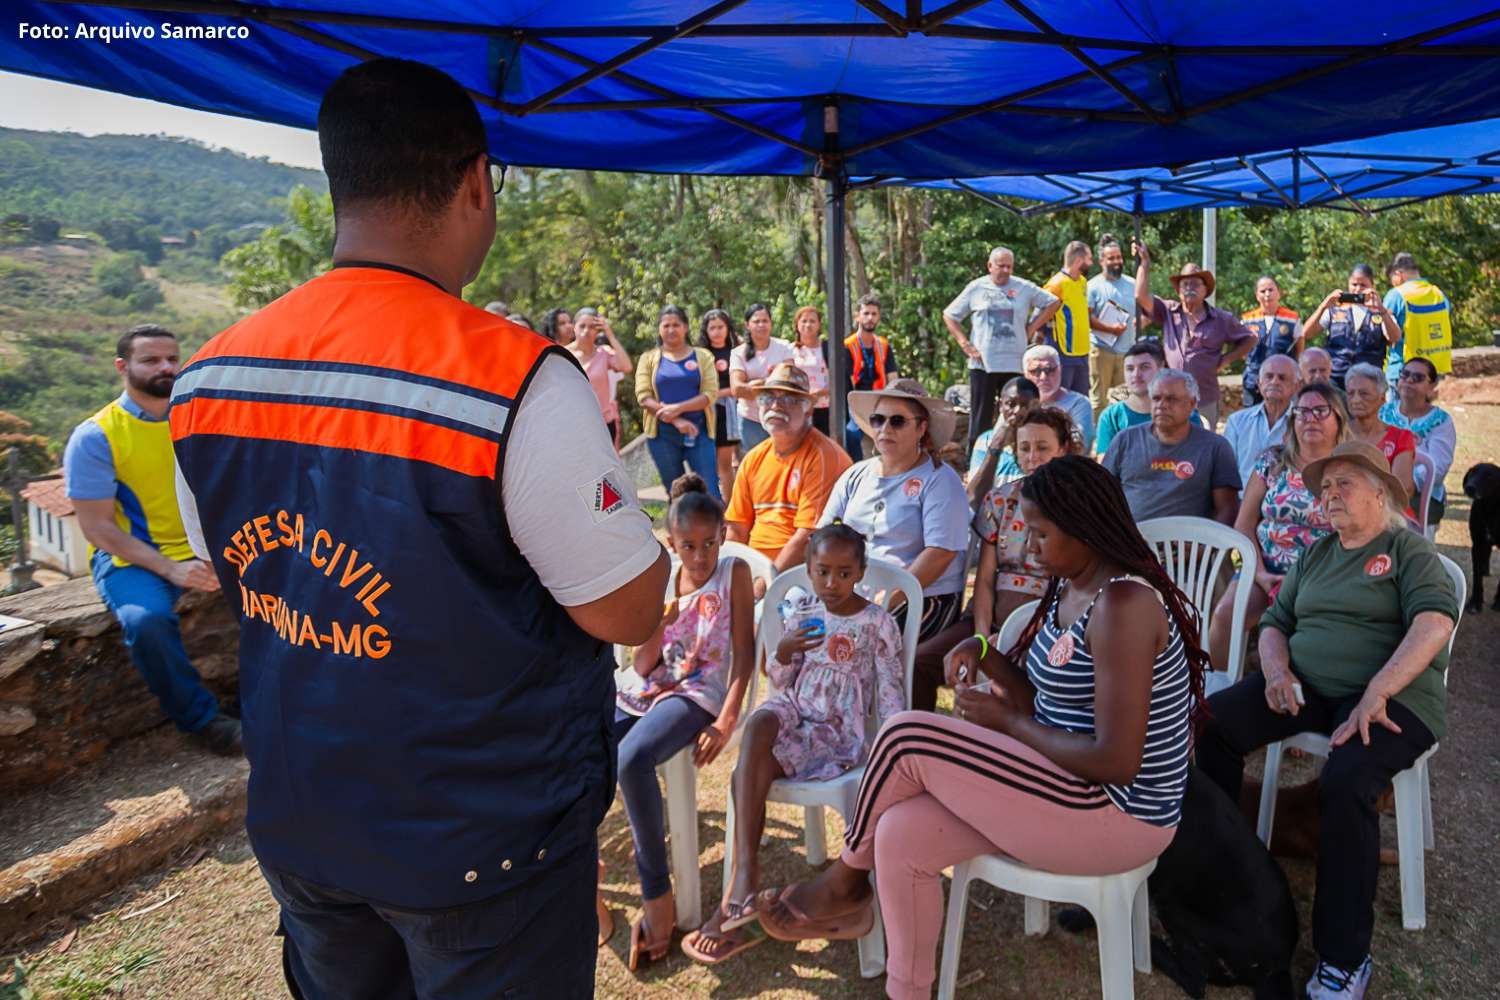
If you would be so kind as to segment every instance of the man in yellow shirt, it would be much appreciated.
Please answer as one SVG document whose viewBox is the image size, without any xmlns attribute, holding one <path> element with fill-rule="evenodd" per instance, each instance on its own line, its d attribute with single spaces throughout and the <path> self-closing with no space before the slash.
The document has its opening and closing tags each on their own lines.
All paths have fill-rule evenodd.
<svg viewBox="0 0 1500 1000">
<path fill-rule="evenodd" d="M 1053 322 L 1052 333 L 1046 342 L 1055 348 L 1061 357 L 1062 388 L 1085 395 L 1089 392 L 1089 358 L 1092 345 L 1091 328 L 1117 336 L 1125 331 L 1126 326 L 1106 323 L 1092 313 L 1089 306 L 1088 282 L 1084 275 L 1092 263 L 1092 251 L 1086 242 L 1073 240 L 1064 248 L 1063 269 L 1055 274 L 1043 288 L 1059 299 L 1061 304 Z"/>
<path fill-rule="evenodd" d="M 179 363 L 178 343 L 173 333 L 153 324 L 130 328 L 117 342 L 115 366 L 125 382 L 122 394 L 73 430 L 64 455 L 66 488 L 83 533 L 91 547 L 91 570 L 100 597 L 119 621 L 133 662 L 168 717 L 184 732 L 213 753 L 234 756 L 241 754 L 240 722 L 220 712 L 216 698 L 204 686 L 183 645 L 175 604 L 185 589 L 219 590 L 219 583 L 208 564 L 194 557 L 180 511 L 175 485 L 175 461 L 166 414 Z"/>
<path fill-rule="evenodd" d="M 791 362 L 779 364 L 757 388 L 757 401 L 769 438 L 750 450 L 741 463 L 726 515 L 730 540 L 748 544 L 770 558 L 777 574 L 803 562 L 806 546 L 838 477 L 853 463 L 844 450 L 812 426 L 813 396 L 807 374 Z M 756 580 L 757 597 L 764 593 L 764 581 Z"/>
</svg>

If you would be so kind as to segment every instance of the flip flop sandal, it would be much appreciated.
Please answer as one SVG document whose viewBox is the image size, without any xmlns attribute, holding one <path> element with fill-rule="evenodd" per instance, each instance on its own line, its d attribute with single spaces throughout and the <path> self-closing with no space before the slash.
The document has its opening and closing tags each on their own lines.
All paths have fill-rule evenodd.
<svg viewBox="0 0 1500 1000">
<path fill-rule="evenodd" d="M 805 940 L 856 940 L 870 933 L 874 925 L 874 910 L 872 901 L 840 914 L 814 919 L 790 901 L 789 896 L 792 886 L 782 890 L 768 890 L 758 895 L 757 901 L 761 925 L 769 936 L 781 941 L 794 942 Z M 775 917 L 773 908 L 778 901 L 793 916 L 792 922 L 781 922 Z"/>
<path fill-rule="evenodd" d="M 751 934 L 744 937 L 728 949 L 711 954 L 700 947 L 701 942 L 709 940 L 729 941 L 730 937 L 707 934 L 701 931 L 694 931 L 682 939 L 681 950 L 694 961 L 707 965 L 716 965 L 763 943 L 767 938 L 762 934 Z"/>
<path fill-rule="evenodd" d="M 596 947 L 603 948 L 613 937 L 616 930 L 616 922 L 611 911 L 606 911 L 609 915 L 608 923 L 599 928 L 597 939 L 597 943 Z"/>
<path fill-rule="evenodd" d="M 724 932 L 730 932 L 756 922 L 759 918 L 758 911 L 755 906 L 756 893 L 751 893 L 738 902 L 732 902 L 720 908 L 721 918 L 720 930 Z"/>
<path fill-rule="evenodd" d="M 643 958 L 649 962 L 662 959 L 670 949 L 671 939 L 670 931 L 665 939 L 658 941 L 646 941 L 646 934 L 650 931 L 643 916 L 632 922 L 630 945 L 628 957 L 628 967 L 631 972 L 637 972 Z"/>
</svg>

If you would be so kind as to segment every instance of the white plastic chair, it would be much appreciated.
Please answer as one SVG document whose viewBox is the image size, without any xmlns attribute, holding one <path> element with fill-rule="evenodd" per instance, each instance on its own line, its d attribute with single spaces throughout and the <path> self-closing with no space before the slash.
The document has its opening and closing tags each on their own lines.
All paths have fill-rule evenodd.
<svg viewBox="0 0 1500 1000">
<path fill-rule="evenodd" d="M 697 929 L 702 923 L 702 910 L 696 792 L 697 769 L 693 761 L 694 746 L 690 744 L 658 767 L 657 771 L 664 785 L 677 926 L 684 931 Z M 769 584 L 774 575 L 771 560 L 758 551 L 740 543 L 726 541 L 721 548 L 721 555 L 739 557 L 747 563 L 753 578 L 764 578 Z M 633 669 L 632 651 L 629 647 L 615 646 L 616 660 L 620 670 Z M 669 576 L 667 596 L 671 595 L 679 564 L 674 556 Z M 730 753 L 739 734 L 737 729 L 721 754 Z M 746 702 L 746 706 L 753 705 L 753 690 Z M 747 712 L 741 712 L 741 724 Z"/>
<path fill-rule="evenodd" d="M 1428 535 L 1428 520 L 1429 504 L 1435 488 L 1435 466 L 1431 458 L 1419 449 L 1414 452 L 1413 475 L 1418 482 L 1419 494 L 1413 512 L 1416 516 L 1415 530 L 1424 536 Z"/>
<path fill-rule="evenodd" d="M 1403 927 L 1408 930 L 1422 930 L 1426 924 L 1425 893 L 1425 853 L 1434 847 L 1428 759 L 1439 749 L 1435 742 L 1411 767 L 1397 774 L 1393 780 L 1397 826 L 1398 858 L 1401 890 Z M 1280 764 L 1283 748 L 1294 747 L 1326 759 L 1331 751 L 1329 737 L 1315 733 L 1304 733 L 1269 745 L 1267 749 L 1256 833 L 1267 846 L 1271 842 Z M 1455 587 L 1458 614 L 1461 619 L 1467 594 L 1467 584 L 1463 571 L 1447 556 L 1439 556 Z M 1459 622 L 1455 621 L 1448 645 L 1450 657 Z M 1443 683 L 1447 684 L 1449 671 L 1443 671 Z"/>
<path fill-rule="evenodd" d="M 1150 973 L 1149 912 L 1146 880 L 1155 866 L 1155 860 L 1129 872 L 1101 877 L 1059 875 L 1036 870 L 999 855 L 983 855 L 954 866 L 947 913 L 938 988 L 938 1000 L 950 1000 L 954 997 L 970 883 L 977 879 L 1025 896 L 1025 934 L 1044 935 L 1050 926 L 1049 900 L 1085 906 L 1094 916 L 1099 930 L 1099 949 L 1102 987 L 1105 1000 L 1133 997 L 1133 967 Z M 1010 613 L 996 638 L 996 648 L 1007 650 L 1014 645 L 1035 611 L 1038 601 L 1031 601 Z"/>
<path fill-rule="evenodd" d="M 1256 563 L 1255 543 L 1234 529 L 1207 518 L 1175 516 L 1148 520 L 1137 525 L 1141 534 L 1155 549 L 1162 566 L 1199 612 L 1201 646 L 1207 649 L 1210 624 L 1215 607 L 1214 590 L 1231 551 L 1240 553 L 1241 570 L 1234 583 L 1228 664 L 1225 671 L 1213 671 L 1205 677 L 1205 688 L 1208 693 L 1233 685 L 1240 679 L 1247 646 L 1247 611 Z"/>
<path fill-rule="evenodd" d="M 852 820 L 864 767 L 863 763 L 837 777 L 822 781 L 777 780 L 772 784 L 766 801 L 804 806 L 805 852 L 809 865 L 822 865 L 827 858 L 824 806 L 836 808 L 847 824 Z M 901 566 L 871 558 L 860 589 L 884 593 L 887 608 L 897 592 L 905 596 L 908 607 L 903 634 L 904 702 L 910 706 L 913 667 L 921 620 L 922 592 L 917 579 Z M 769 611 L 761 620 L 757 638 L 757 663 L 772 656 L 783 634 L 783 624 L 776 609 L 792 587 L 811 589 L 805 567 L 798 566 L 779 575 L 768 590 L 764 602 Z M 884 929 L 876 899 L 874 929 L 858 942 L 861 973 L 867 979 L 883 974 L 885 962 Z M 732 872 L 735 831 L 735 812 L 732 794 L 726 802 L 726 826 L 723 871 L 726 886 Z M 866 721 L 867 740 L 873 740 L 877 727 L 875 697 Z M 759 678 L 758 671 L 750 689 L 747 705 L 755 705 Z"/>
<path fill-rule="evenodd" d="M 1128 872 L 1104 876 L 1059 875 L 1034 869 L 999 854 L 981 855 L 954 866 L 946 917 L 937 995 L 940 1000 L 952 1000 L 955 992 L 970 883 L 977 879 L 1025 897 L 1024 927 L 1026 935 L 1044 935 L 1050 927 L 1049 900 L 1083 906 L 1094 916 L 1098 931 L 1098 947 L 1103 1000 L 1131 1000 L 1133 996 L 1133 968 L 1149 974 L 1151 970 L 1147 879 L 1157 863 L 1154 859 Z"/>
<path fill-rule="evenodd" d="M 1018 639 L 1033 615 L 1040 601 L 1032 600 L 1014 609 L 1007 617 L 996 637 L 993 648 L 1002 652 L 1008 651 Z M 1025 670 L 1025 663 L 1015 665 L 1020 669 Z"/>
</svg>

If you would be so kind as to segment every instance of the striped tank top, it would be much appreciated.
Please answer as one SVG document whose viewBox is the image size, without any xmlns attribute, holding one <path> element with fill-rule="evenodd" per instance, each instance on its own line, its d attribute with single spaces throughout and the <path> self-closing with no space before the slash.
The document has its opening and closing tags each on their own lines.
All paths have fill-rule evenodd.
<svg viewBox="0 0 1500 1000">
<path fill-rule="evenodd" d="M 1190 687 L 1185 647 L 1174 620 L 1168 615 L 1169 637 L 1166 647 L 1153 661 L 1149 715 L 1140 770 L 1129 785 L 1102 785 L 1110 800 L 1126 814 L 1157 826 L 1169 827 L 1178 824 L 1188 768 Z M 1095 729 L 1095 663 L 1086 645 L 1085 634 L 1094 606 L 1093 602 L 1068 629 L 1057 624 L 1058 599 L 1054 599 L 1027 654 L 1027 674 L 1036 690 L 1034 709 L 1037 722 L 1071 732 L 1091 735 Z M 1145 581 L 1129 575 L 1108 581 L 1128 579 L 1149 586 Z"/>
</svg>

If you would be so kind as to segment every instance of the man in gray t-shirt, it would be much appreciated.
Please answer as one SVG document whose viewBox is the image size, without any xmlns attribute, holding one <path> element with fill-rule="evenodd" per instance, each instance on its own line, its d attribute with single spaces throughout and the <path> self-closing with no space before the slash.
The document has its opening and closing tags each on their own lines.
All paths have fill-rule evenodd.
<svg viewBox="0 0 1500 1000">
<path fill-rule="evenodd" d="M 1107 322 L 1124 324 L 1125 330 L 1112 338 L 1096 330 L 1092 332 L 1092 345 L 1090 355 L 1090 399 L 1096 419 L 1110 403 L 1109 389 L 1125 383 L 1123 365 L 1125 352 L 1135 343 L 1137 318 L 1135 281 L 1124 273 L 1124 258 L 1120 244 L 1114 236 L 1106 233 L 1101 237 L 1098 249 L 1101 271 L 1087 281 L 1089 311 Z"/>
<path fill-rule="evenodd" d="M 987 275 L 971 281 L 944 311 L 943 318 L 950 332 L 968 359 L 970 387 L 969 446 L 979 434 L 993 425 L 997 396 L 1007 381 L 1021 373 L 1021 357 L 1037 330 L 1049 323 L 1061 303 L 1058 298 L 1028 280 L 1013 275 L 1014 255 L 1008 248 L 997 247 L 990 254 Z M 972 336 L 966 336 L 961 323 L 968 318 Z"/>
<path fill-rule="evenodd" d="M 1155 377 L 1150 388 L 1153 410 L 1151 423 L 1130 427 L 1115 436 L 1100 462 L 1120 481 L 1136 522 L 1164 516 L 1191 516 L 1215 519 L 1232 527 L 1237 513 L 1240 479 L 1234 451 L 1226 439 L 1189 419 L 1197 400 L 1197 388 L 1191 376 L 1176 369 L 1165 369 Z"/>
</svg>

